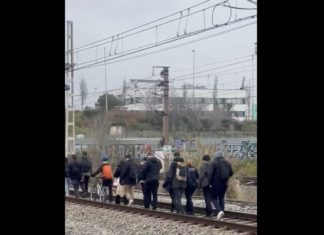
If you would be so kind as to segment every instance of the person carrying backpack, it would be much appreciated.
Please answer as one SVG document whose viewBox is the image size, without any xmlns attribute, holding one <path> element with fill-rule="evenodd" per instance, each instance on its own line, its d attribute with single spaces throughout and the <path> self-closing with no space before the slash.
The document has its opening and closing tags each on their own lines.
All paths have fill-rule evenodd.
<svg viewBox="0 0 324 235">
<path fill-rule="evenodd" d="M 197 170 L 193 165 L 191 159 L 187 160 L 187 183 L 185 191 L 186 201 L 186 212 L 188 215 L 192 215 L 194 214 L 193 207 L 192 196 L 198 185 L 199 174 Z"/>
<path fill-rule="evenodd" d="M 107 187 L 108 187 L 109 193 L 109 202 L 112 202 L 113 200 L 112 187 L 113 181 L 113 177 L 112 168 L 108 161 L 108 158 L 103 158 L 102 161 L 102 163 L 95 172 L 91 174 L 91 177 L 93 177 L 99 173 L 101 173 L 102 183 L 103 181 L 102 186 Z"/>
<path fill-rule="evenodd" d="M 216 208 L 216 212 L 218 212 L 217 216 L 217 220 L 221 220 L 224 215 L 224 208 L 225 210 L 224 200 L 225 194 L 227 190 L 228 186 L 228 182 L 229 178 L 233 175 L 233 172 L 231 164 L 224 158 L 222 153 L 223 152 L 219 151 L 215 154 L 215 157 L 212 164 L 213 164 L 212 190 L 211 194 L 212 196 L 212 200 Z"/>
<path fill-rule="evenodd" d="M 69 164 L 69 176 L 73 185 L 74 189 L 74 193 L 76 198 L 80 198 L 79 191 L 80 182 L 83 176 L 82 175 L 82 168 L 81 164 L 77 161 L 77 156 L 73 154 L 72 156 L 72 160 Z"/>
<path fill-rule="evenodd" d="M 211 196 L 211 186 L 213 170 L 213 166 L 210 161 L 211 159 L 209 155 L 204 155 L 203 158 L 203 163 L 200 169 L 199 180 L 199 188 L 202 188 L 205 202 L 205 212 L 207 217 L 211 217 L 212 213 Z"/>
<path fill-rule="evenodd" d="M 85 197 L 88 191 L 88 187 L 89 179 L 92 169 L 92 164 L 88 156 L 86 151 L 84 151 L 82 152 L 81 163 L 82 169 L 84 178 L 82 182 L 81 180 L 81 187 L 83 192 L 82 196 Z"/>
<path fill-rule="evenodd" d="M 168 171 L 167 176 L 170 180 L 171 187 L 173 191 L 174 202 L 176 210 L 177 213 L 184 214 L 184 210 L 181 203 L 181 199 L 187 184 L 186 179 L 187 181 L 187 171 L 186 166 L 184 162 L 184 159 L 179 156 L 181 155 L 178 152 L 174 153 L 174 157 L 175 157 L 173 161 L 170 165 L 170 167 Z"/>
</svg>

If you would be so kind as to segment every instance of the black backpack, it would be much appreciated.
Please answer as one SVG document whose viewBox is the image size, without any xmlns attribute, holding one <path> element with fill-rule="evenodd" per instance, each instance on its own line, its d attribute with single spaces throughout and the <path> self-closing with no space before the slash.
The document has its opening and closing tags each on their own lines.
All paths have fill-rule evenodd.
<svg viewBox="0 0 324 235">
<path fill-rule="evenodd" d="M 231 167 L 229 163 L 224 160 L 222 160 L 217 162 L 217 171 L 219 172 L 218 175 L 218 181 L 223 183 L 227 182 L 231 175 Z"/>
<path fill-rule="evenodd" d="M 187 183 L 188 187 L 195 188 L 199 187 L 198 186 L 198 180 L 196 176 L 197 176 L 196 169 L 194 168 L 188 168 L 187 177 Z"/>
<path fill-rule="evenodd" d="M 138 171 L 136 165 L 132 165 L 134 164 L 130 165 L 129 172 L 129 179 L 134 180 L 136 180 L 138 176 Z"/>
</svg>

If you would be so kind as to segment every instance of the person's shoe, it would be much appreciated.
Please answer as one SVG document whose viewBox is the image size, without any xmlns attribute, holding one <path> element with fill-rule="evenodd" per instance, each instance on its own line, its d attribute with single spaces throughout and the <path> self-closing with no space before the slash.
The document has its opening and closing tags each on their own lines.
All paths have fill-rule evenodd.
<svg viewBox="0 0 324 235">
<path fill-rule="evenodd" d="M 130 199 L 127 205 L 130 206 L 133 204 L 133 199 Z"/>
<path fill-rule="evenodd" d="M 216 219 L 219 220 L 221 220 L 223 218 L 224 214 L 223 210 L 222 212 L 221 210 L 218 214 Z"/>
</svg>

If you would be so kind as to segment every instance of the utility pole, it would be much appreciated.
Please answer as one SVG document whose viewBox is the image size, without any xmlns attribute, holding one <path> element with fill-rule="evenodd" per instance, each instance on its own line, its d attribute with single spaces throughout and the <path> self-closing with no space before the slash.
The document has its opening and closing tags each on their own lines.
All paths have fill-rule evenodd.
<svg viewBox="0 0 324 235">
<path fill-rule="evenodd" d="M 161 75 L 164 79 L 164 86 L 163 101 L 164 105 L 163 122 L 163 131 L 164 143 L 165 145 L 169 145 L 169 82 L 168 78 L 169 76 L 169 72 L 168 68 L 170 67 L 163 67 L 163 69 L 161 73 Z"/>
<path fill-rule="evenodd" d="M 254 62 L 254 54 L 252 54 L 252 81 L 251 96 L 251 104 L 252 102 L 251 108 L 252 106 L 251 111 L 251 119 L 253 119 L 254 105 L 254 74 L 253 70 Z"/>
<path fill-rule="evenodd" d="M 75 154 L 75 133 L 74 102 L 74 71 L 73 48 L 73 21 L 67 21 L 67 39 L 66 44 L 67 48 L 66 67 L 66 84 L 70 84 L 71 90 L 66 89 L 65 99 L 66 97 L 65 118 L 65 155 L 71 154 Z"/>
<path fill-rule="evenodd" d="M 169 143 L 169 67 L 165 66 L 153 66 L 153 71 L 154 73 L 154 68 L 163 68 L 163 69 L 160 74 L 163 79 L 162 83 L 163 85 L 163 102 L 164 106 L 163 117 L 163 134 L 164 146 L 167 145 L 168 147 Z M 170 155 L 168 154 L 164 154 L 164 160 L 165 158 L 164 165 L 164 171 L 165 171 L 169 168 L 170 162 Z"/>
<path fill-rule="evenodd" d="M 218 105 L 217 98 L 217 86 L 218 80 L 217 76 L 215 76 L 214 83 L 213 98 L 213 111 L 216 111 Z"/>
<path fill-rule="evenodd" d="M 193 54 L 193 93 L 192 98 L 193 96 L 192 100 L 193 106 L 195 102 L 195 50 L 192 50 Z"/>
<path fill-rule="evenodd" d="M 105 64 L 104 69 L 105 67 L 105 110 L 107 114 L 108 111 L 108 100 L 107 87 L 107 83 L 106 68 L 106 49 L 104 46 L 104 56 Z"/>
</svg>

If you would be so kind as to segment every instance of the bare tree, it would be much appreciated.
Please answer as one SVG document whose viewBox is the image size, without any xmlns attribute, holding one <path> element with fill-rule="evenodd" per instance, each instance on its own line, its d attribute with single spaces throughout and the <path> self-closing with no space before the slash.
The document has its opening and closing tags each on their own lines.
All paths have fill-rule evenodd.
<svg viewBox="0 0 324 235">
<path fill-rule="evenodd" d="M 96 143 L 102 150 L 106 144 L 108 135 L 109 129 L 111 125 L 111 118 L 108 118 L 108 114 L 104 113 L 99 113 L 98 115 L 88 120 L 87 126 L 89 127 L 89 133 L 91 137 L 95 138 L 97 143 Z"/>
<path fill-rule="evenodd" d="M 83 112 L 83 106 L 87 97 L 88 94 L 86 82 L 84 78 L 82 78 L 80 83 L 80 87 L 81 103 L 81 108 Z"/>
</svg>

